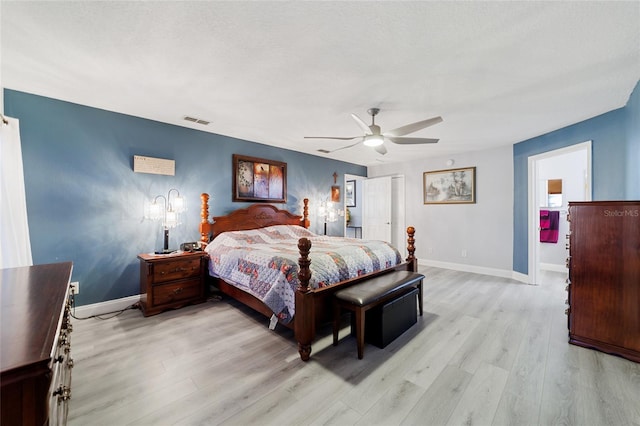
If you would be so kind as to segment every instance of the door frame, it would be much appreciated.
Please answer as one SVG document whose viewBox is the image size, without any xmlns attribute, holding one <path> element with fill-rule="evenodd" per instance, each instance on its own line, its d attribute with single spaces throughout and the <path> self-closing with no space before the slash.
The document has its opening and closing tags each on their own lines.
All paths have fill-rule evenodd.
<svg viewBox="0 0 640 426">
<path fill-rule="evenodd" d="M 347 181 L 356 180 L 356 181 L 365 180 L 368 178 L 365 176 L 350 174 L 345 173 L 344 175 L 343 188 L 346 188 L 346 185 Z M 343 234 L 346 238 L 347 232 L 346 213 L 343 217 Z M 347 208 L 346 204 L 346 200 L 344 196 L 343 198 L 343 203 L 342 208 L 345 213 Z"/>
<path fill-rule="evenodd" d="M 394 174 L 386 176 L 376 176 L 376 178 L 383 177 L 390 177 L 392 181 L 392 193 L 395 184 L 397 189 L 394 193 L 395 199 L 397 205 L 392 207 L 392 240 L 394 235 L 393 228 L 394 226 L 399 227 L 403 230 L 398 235 L 399 244 L 395 247 L 399 249 L 405 258 L 407 256 L 406 241 L 407 236 L 406 233 L 406 178 L 404 174 Z M 358 175 L 346 174 L 344 176 L 344 182 L 345 188 L 347 180 L 366 180 L 370 178 Z M 346 219 L 344 221 L 344 235 L 347 236 Z M 346 212 L 346 202 L 345 200 L 343 207 Z M 364 202 L 362 198 L 360 202 Z"/>
<path fill-rule="evenodd" d="M 535 285 L 539 284 L 540 269 L 540 245 L 538 239 L 539 222 L 538 205 L 539 186 L 538 177 L 538 161 L 569 153 L 585 150 L 587 155 L 587 160 L 585 182 L 586 187 L 585 190 L 587 201 L 590 201 L 592 197 L 592 140 L 583 142 L 528 157 L 528 283 Z"/>
</svg>

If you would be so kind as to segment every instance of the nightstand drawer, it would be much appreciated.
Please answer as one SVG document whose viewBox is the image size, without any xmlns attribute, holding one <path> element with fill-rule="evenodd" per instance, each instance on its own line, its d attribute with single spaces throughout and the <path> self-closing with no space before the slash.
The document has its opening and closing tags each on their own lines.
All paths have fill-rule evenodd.
<svg viewBox="0 0 640 426">
<path fill-rule="evenodd" d="M 168 309 L 175 309 L 193 303 L 200 303 L 205 301 L 205 278 L 207 258 L 205 253 L 200 252 L 192 253 L 179 253 L 167 256 L 158 256 L 150 254 L 139 254 L 140 264 L 140 307 L 145 316 L 154 315 Z"/>
<path fill-rule="evenodd" d="M 200 278 L 195 279 L 180 281 L 162 285 L 156 285 L 152 288 L 154 305 L 159 305 L 173 303 L 179 301 L 201 297 L 202 287 Z"/>
<path fill-rule="evenodd" d="M 153 276 L 153 283 L 159 283 L 179 279 L 183 279 L 193 277 L 199 277 L 201 265 L 201 257 L 189 259 L 178 259 L 171 261 L 157 263 L 154 265 Z"/>
</svg>

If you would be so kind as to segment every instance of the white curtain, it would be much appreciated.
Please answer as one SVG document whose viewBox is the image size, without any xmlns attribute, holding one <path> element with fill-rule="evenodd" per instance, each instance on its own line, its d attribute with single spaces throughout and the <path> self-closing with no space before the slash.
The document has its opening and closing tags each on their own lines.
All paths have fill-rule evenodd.
<svg viewBox="0 0 640 426">
<path fill-rule="evenodd" d="M 7 268 L 33 265 L 27 216 L 23 166 L 19 125 L 19 120 L 0 115 L 0 229 L 0 267 Z"/>
</svg>

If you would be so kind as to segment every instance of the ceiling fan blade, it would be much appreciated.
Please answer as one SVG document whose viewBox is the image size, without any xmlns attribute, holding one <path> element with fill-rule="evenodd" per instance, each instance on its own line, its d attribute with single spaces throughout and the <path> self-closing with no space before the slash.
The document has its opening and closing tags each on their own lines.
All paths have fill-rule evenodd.
<svg viewBox="0 0 640 426">
<path fill-rule="evenodd" d="M 385 138 L 394 143 L 399 144 L 428 144 L 437 143 L 440 139 L 423 138 L 411 137 L 387 137 Z"/>
<path fill-rule="evenodd" d="M 326 154 L 335 152 L 341 150 L 349 148 L 357 145 L 361 143 L 361 141 L 359 141 L 355 143 L 350 145 L 338 148 L 332 150 L 328 150 L 320 149 L 318 151 Z"/>
<path fill-rule="evenodd" d="M 384 145 L 379 145 L 374 147 L 375 151 L 376 151 L 381 154 L 384 155 L 387 153 L 387 150 Z"/>
<path fill-rule="evenodd" d="M 443 120 L 440 116 L 436 117 L 409 124 L 383 133 L 384 136 L 390 136 L 394 137 L 401 136 L 412 133 L 435 124 L 442 122 Z"/>
<path fill-rule="evenodd" d="M 352 113 L 351 115 L 352 117 L 365 133 L 365 134 L 369 135 L 372 134 L 370 127 L 362 120 L 356 115 Z"/>
<path fill-rule="evenodd" d="M 361 136 L 347 137 L 331 137 L 327 136 L 325 137 L 321 137 L 317 136 L 319 137 L 303 137 L 306 139 L 325 139 L 344 140 L 351 140 L 359 138 L 361 138 Z"/>
</svg>

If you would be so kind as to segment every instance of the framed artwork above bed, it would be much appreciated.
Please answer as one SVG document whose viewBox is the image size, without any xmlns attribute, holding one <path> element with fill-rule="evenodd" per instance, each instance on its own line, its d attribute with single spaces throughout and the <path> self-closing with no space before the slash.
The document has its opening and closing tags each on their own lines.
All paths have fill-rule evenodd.
<svg viewBox="0 0 640 426">
<path fill-rule="evenodd" d="M 286 203 L 286 190 L 287 164 L 282 162 L 233 154 L 233 201 L 269 202 L 270 203 Z"/>
</svg>

